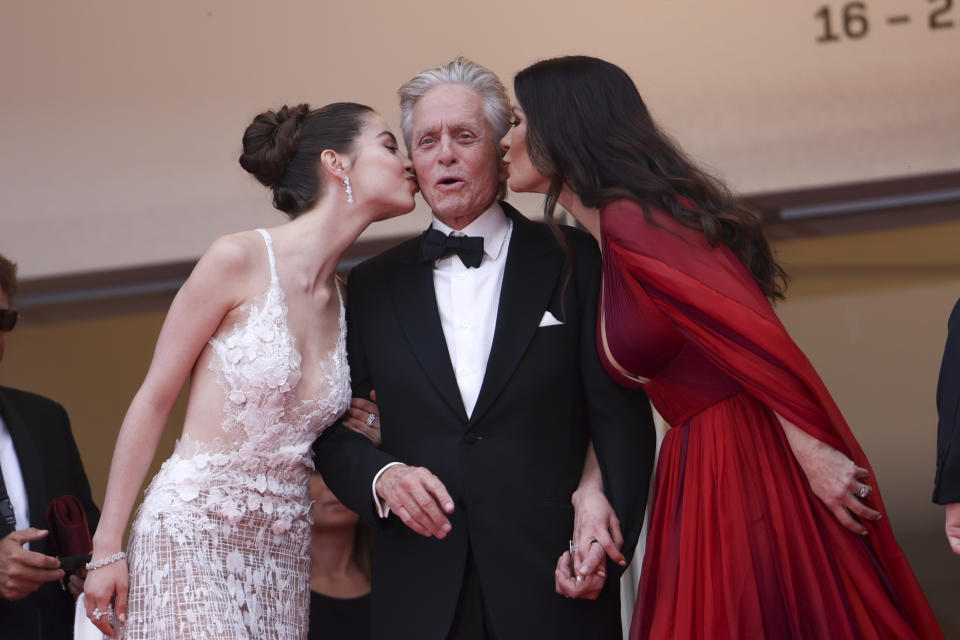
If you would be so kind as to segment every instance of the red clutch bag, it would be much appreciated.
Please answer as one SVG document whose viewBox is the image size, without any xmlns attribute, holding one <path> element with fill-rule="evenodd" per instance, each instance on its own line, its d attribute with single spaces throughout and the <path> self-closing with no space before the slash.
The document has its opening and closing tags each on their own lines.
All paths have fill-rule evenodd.
<svg viewBox="0 0 960 640">
<path fill-rule="evenodd" d="M 51 500 L 46 511 L 46 516 L 50 532 L 49 537 L 51 546 L 55 555 L 61 559 L 62 567 L 66 570 L 79 569 L 89 560 L 92 549 L 92 541 L 84 508 L 78 497 L 71 495 L 64 495 Z"/>
</svg>

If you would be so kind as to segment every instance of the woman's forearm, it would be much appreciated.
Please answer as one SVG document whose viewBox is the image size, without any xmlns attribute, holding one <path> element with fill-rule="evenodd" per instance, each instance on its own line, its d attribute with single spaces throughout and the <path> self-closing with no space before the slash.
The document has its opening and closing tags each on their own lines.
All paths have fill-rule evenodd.
<svg viewBox="0 0 960 640">
<path fill-rule="evenodd" d="M 582 473 L 578 486 L 573 496 L 573 502 L 575 503 L 579 496 L 596 491 L 597 492 L 603 493 L 603 480 L 602 473 L 595 452 L 593 443 L 590 442 L 587 449 Z"/>
<path fill-rule="evenodd" d="M 161 408 L 147 398 L 147 394 L 141 389 L 134 398 L 121 426 L 113 454 L 102 512 L 93 540 L 95 555 L 108 555 L 120 549 L 130 513 L 156 451 L 161 436 L 170 414 L 170 408 Z"/>
</svg>

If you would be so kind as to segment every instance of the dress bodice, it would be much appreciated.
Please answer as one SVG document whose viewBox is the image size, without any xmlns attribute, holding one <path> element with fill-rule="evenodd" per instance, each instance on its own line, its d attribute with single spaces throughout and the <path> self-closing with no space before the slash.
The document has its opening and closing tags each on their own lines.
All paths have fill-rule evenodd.
<svg viewBox="0 0 960 640">
<path fill-rule="evenodd" d="M 339 335 L 336 343 L 320 366 L 320 381 L 310 383 L 322 390 L 316 397 L 298 399 L 297 391 L 301 378 L 301 358 L 287 324 L 287 309 L 279 282 L 275 256 L 270 235 L 266 230 L 258 229 L 265 242 L 269 259 L 271 275 L 269 289 L 250 306 L 247 318 L 227 332 L 210 339 L 213 355 L 209 367 L 214 371 L 225 394 L 223 429 L 225 440 L 245 458 L 257 457 L 268 466 L 273 467 L 297 460 L 308 454 L 311 444 L 319 434 L 347 409 L 350 398 L 349 371 L 346 359 L 344 307 L 338 284 L 337 288 L 340 299 Z"/>
<path fill-rule="evenodd" d="M 601 215 L 601 229 L 603 240 L 603 264 L 601 304 L 598 309 L 597 347 L 604 365 L 610 375 L 625 387 L 643 384 L 636 378 L 648 379 L 644 386 L 655 407 L 669 424 L 678 425 L 705 408 L 737 393 L 742 389 L 740 384 L 721 370 L 676 327 L 658 307 L 653 297 L 661 294 L 633 275 L 619 262 L 617 248 L 629 242 L 629 233 L 643 233 L 644 222 L 608 209 Z"/>
<path fill-rule="evenodd" d="M 292 520 L 305 517 L 310 505 L 306 496 L 308 472 L 314 468 L 310 449 L 317 436 L 348 408 L 351 395 L 349 369 L 346 358 L 344 306 L 340 293 L 339 338 L 317 370 L 320 379 L 311 381 L 311 387 L 322 390 L 314 397 L 299 399 L 296 394 L 301 380 L 301 358 L 287 324 L 287 309 L 277 273 L 276 261 L 269 232 L 260 229 L 269 256 L 270 287 L 250 305 L 246 318 L 234 327 L 211 338 L 212 356 L 209 365 L 225 395 L 220 435 L 212 440 L 199 441 L 185 434 L 177 443 L 173 456 L 165 462 L 155 481 L 157 498 L 150 504 L 161 509 L 177 501 L 194 502 L 200 495 L 209 507 L 225 514 L 229 520 L 237 521 L 249 511 L 262 511 L 272 517 L 275 533 L 287 529 Z M 283 514 L 274 511 L 274 505 L 286 504 Z"/>
</svg>

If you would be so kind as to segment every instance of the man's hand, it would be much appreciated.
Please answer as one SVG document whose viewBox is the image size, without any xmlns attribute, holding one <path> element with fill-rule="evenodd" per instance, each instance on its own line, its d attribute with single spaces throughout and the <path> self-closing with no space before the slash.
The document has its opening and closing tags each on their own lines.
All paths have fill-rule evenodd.
<svg viewBox="0 0 960 640">
<path fill-rule="evenodd" d="M 454 503 L 441 481 L 426 468 L 395 465 L 385 470 L 376 482 L 376 492 L 387 505 L 409 528 L 426 537 L 434 536 L 442 540 L 451 529 L 451 525 L 444 513 L 449 514 L 454 512 Z"/>
<path fill-rule="evenodd" d="M 947 504 L 945 510 L 946 514 L 945 521 L 945 528 L 947 539 L 953 552 L 960 556 L 960 502 L 954 503 Z"/>
<path fill-rule="evenodd" d="M 61 579 L 65 574 L 58 559 L 44 554 L 24 549 L 23 544 L 44 538 L 48 535 L 48 531 L 30 528 L 13 532 L 0 540 L 0 598 L 8 600 L 16 600 L 26 597 L 41 587 L 44 583 Z"/>
<path fill-rule="evenodd" d="M 565 551 L 560 557 L 555 572 L 555 588 L 557 593 L 567 597 L 594 600 L 598 597 L 605 583 L 606 575 L 603 571 L 585 576 L 580 575 L 573 570 L 572 561 L 569 551 Z"/>
</svg>

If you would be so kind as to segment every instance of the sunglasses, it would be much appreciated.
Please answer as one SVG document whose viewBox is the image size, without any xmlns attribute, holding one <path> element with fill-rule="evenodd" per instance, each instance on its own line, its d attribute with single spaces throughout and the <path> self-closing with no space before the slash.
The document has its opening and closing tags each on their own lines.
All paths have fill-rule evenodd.
<svg viewBox="0 0 960 640">
<path fill-rule="evenodd" d="M 16 325 L 19 315 L 17 310 L 8 308 L 6 309 L 0 309 L 0 332 L 7 332 L 12 330 Z"/>
</svg>

